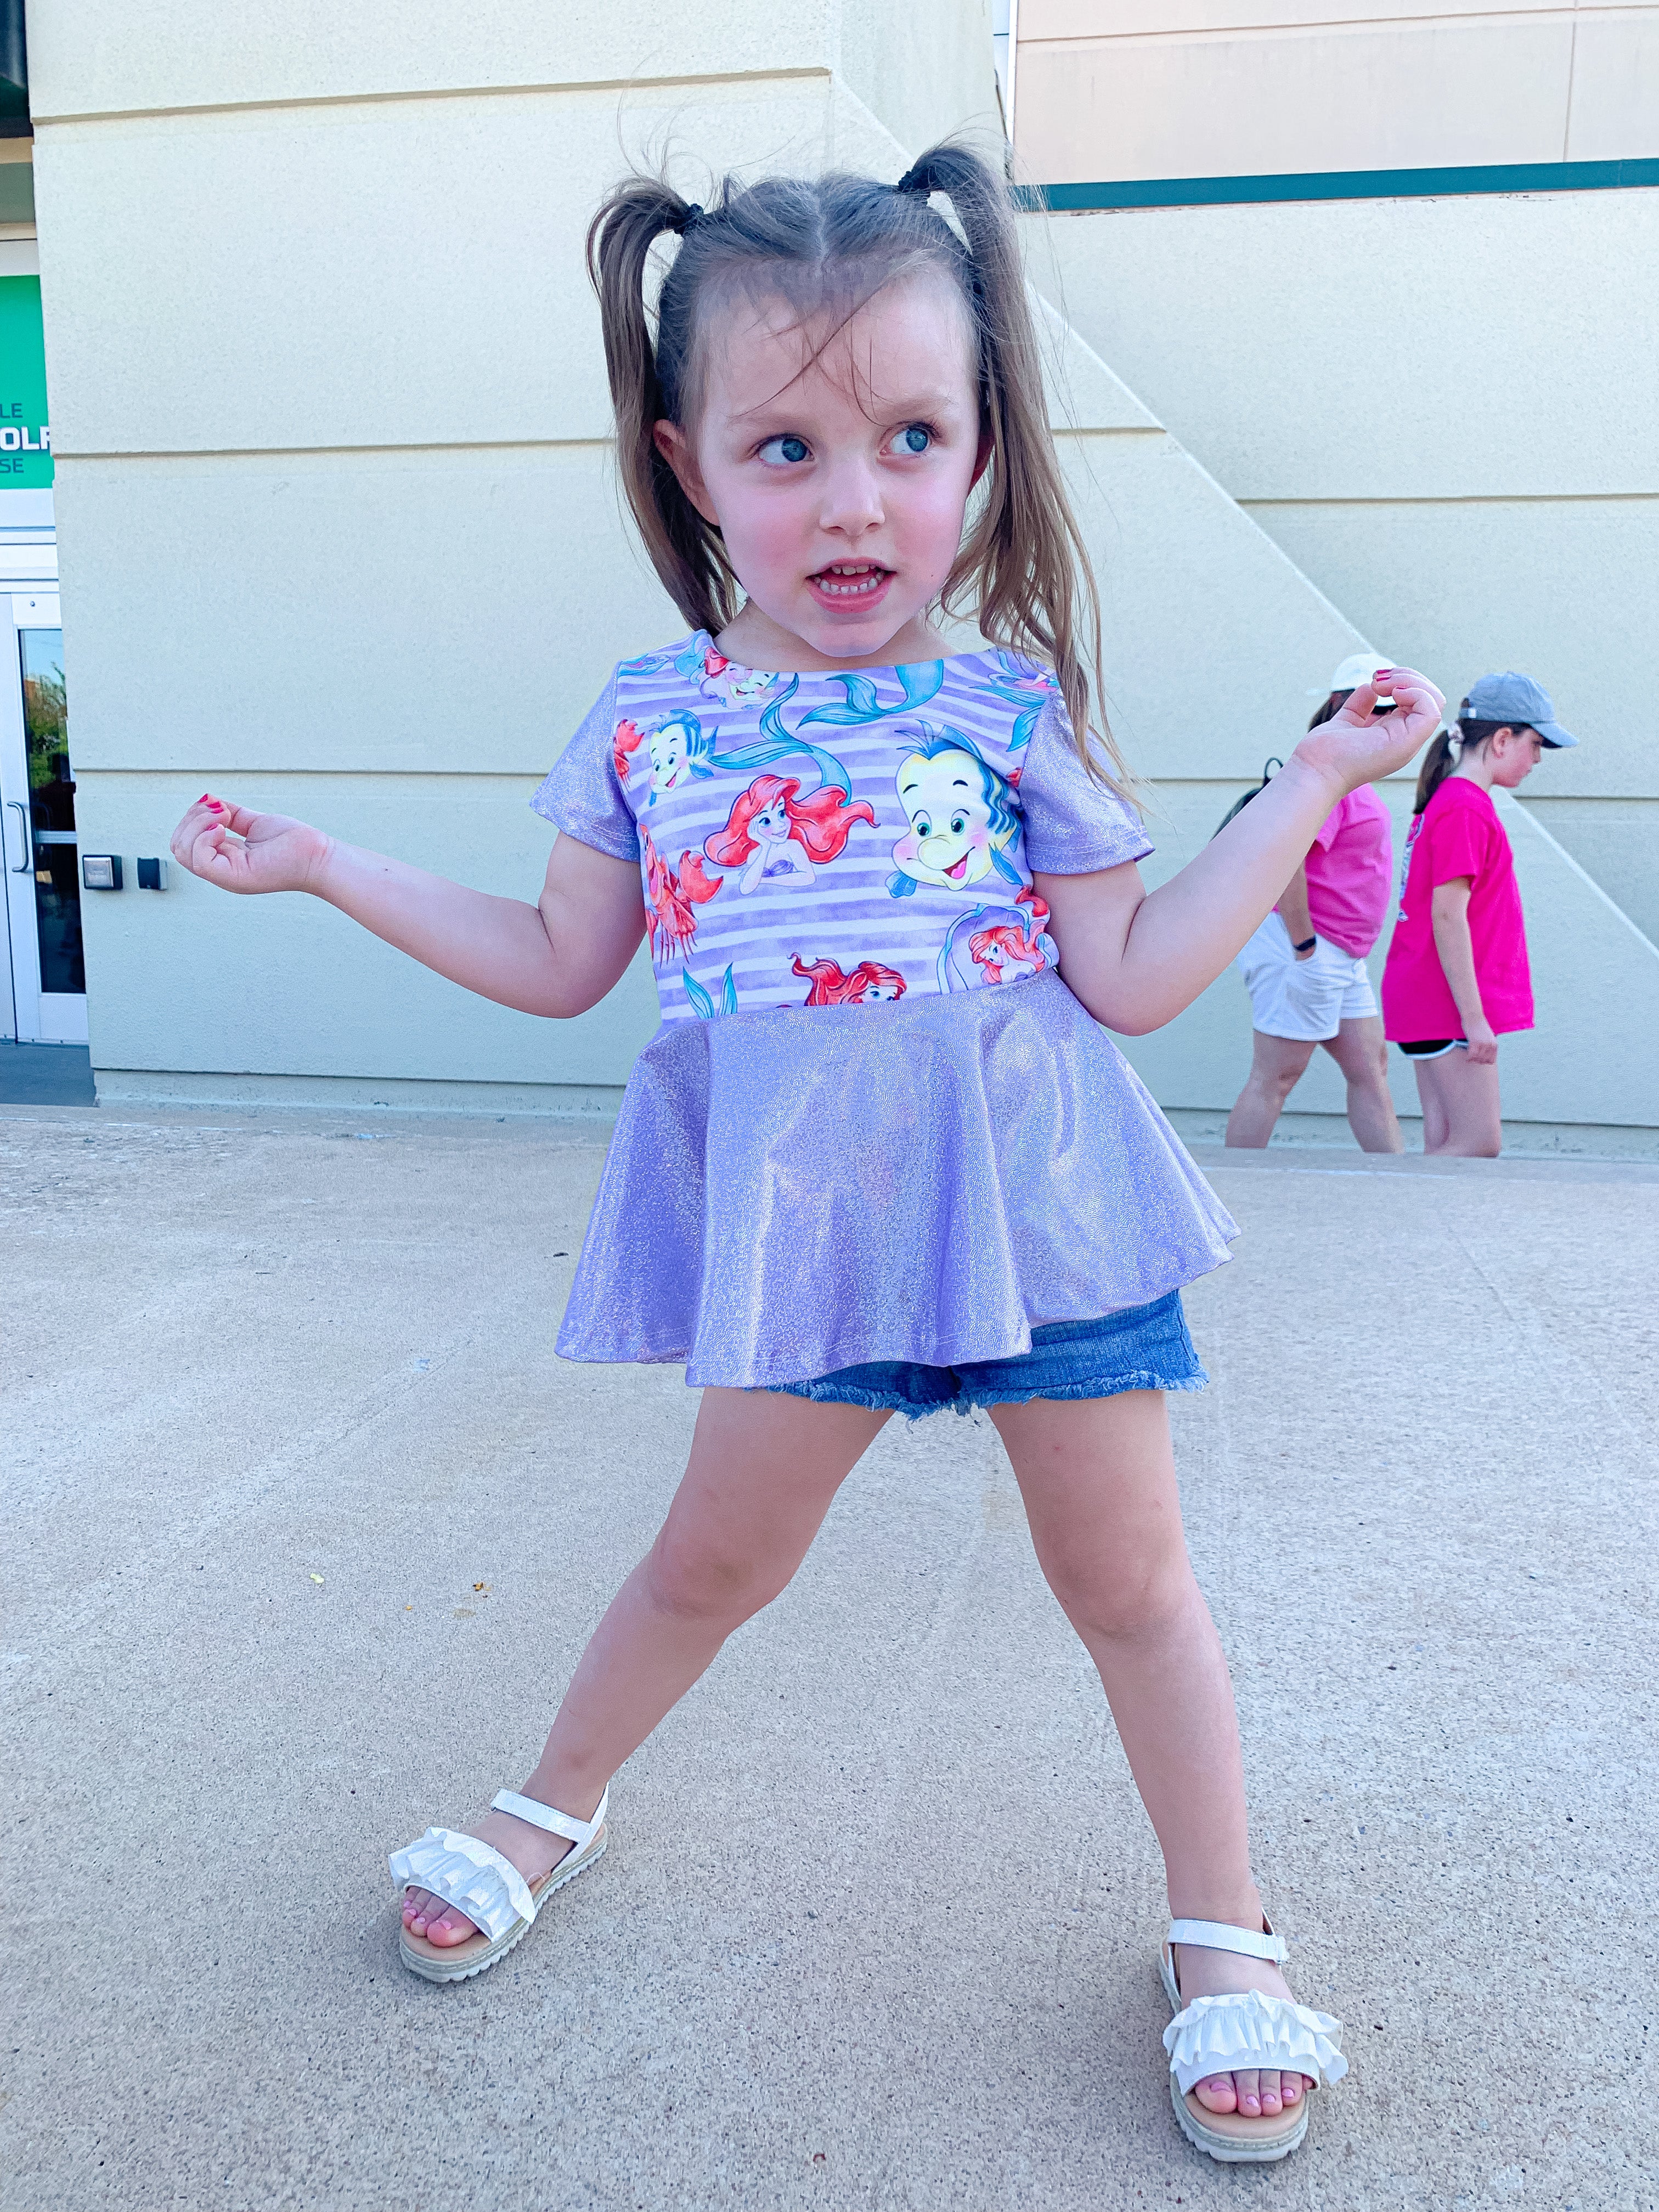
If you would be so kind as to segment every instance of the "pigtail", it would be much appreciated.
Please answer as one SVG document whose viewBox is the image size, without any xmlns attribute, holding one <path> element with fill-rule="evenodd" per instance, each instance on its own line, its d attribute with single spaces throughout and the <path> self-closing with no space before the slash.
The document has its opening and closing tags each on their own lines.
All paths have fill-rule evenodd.
<svg viewBox="0 0 1659 2212">
<path fill-rule="evenodd" d="M 1437 788 L 1456 765 L 1457 725 L 1454 723 L 1437 731 L 1423 759 L 1417 781 L 1413 812 L 1419 816 L 1425 811 Z"/>
<path fill-rule="evenodd" d="M 697 512 L 654 442 L 654 425 L 660 419 L 678 420 L 674 395 L 665 392 L 646 308 L 645 287 L 651 250 L 665 230 L 684 234 L 701 213 L 660 179 L 634 176 L 607 198 L 590 226 L 586 246 L 588 271 L 599 301 L 606 363 L 616 419 L 617 461 L 625 496 L 657 574 L 690 626 L 717 635 L 732 618 L 739 604 L 736 583 L 719 531 Z"/>
<path fill-rule="evenodd" d="M 1103 655 L 1100 597 L 1091 561 L 1064 484 L 1048 423 L 1042 363 L 1011 204 L 1004 181 L 968 148 L 946 143 L 922 155 L 896 189 L 924 198 L 936 191 L 950 198 L 966 244 L 978 330 L 982 410 L 994 449 L 986 495 L 944 587 L 942 600 L 948 611 L 975 615 L 982 635 L 1051 661 L 1069 714 L 1077 750 L 1092 775 L 1103 775 L 1091 736 L 1091 669 L 1097 689 Z M 1092 718 L 1097 740 L 1112 766 L 1104 779 L 1127 797 L 1133 781 L 1100 711 Z"/>
</svg>

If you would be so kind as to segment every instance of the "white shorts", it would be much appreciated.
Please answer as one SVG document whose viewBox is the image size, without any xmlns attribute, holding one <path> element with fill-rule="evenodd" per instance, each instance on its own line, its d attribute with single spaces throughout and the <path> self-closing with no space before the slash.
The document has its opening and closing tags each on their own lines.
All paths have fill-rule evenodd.
<svg viewBox="0 0 1659 2212">
<path fill-rule="evenodd" d="M 1308 959 L 1297 961 L 1282 918 L 1271 912 L 1237 957 L 1250 995 L 1255 1030 L 1262 1033 L 1291 1040 L 1321 1042 L 1335 1037 L 1341 1022 L 1376 1015 L 1377 1005 L 1364 962 L 1322 938 Z"/>
</svg>

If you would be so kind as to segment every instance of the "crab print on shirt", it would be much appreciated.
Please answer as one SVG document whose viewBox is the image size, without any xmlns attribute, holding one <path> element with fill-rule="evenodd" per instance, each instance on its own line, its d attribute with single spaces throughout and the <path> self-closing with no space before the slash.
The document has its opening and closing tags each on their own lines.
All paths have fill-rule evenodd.
<svg viewBox="0 0 1659 2212">
<path fill-rule="evenodd" d="M 804 674 L 750 671 L 724 658 L 703 632 L 676 645 L 620 664 L 603 700 L 537 794 L 537 809 L 599 850 L 638 856 L 663 1019 L 719 1019 L 733 1013 L 890 1004 L 903 997 L 1000 988 L 1042 973 L 1059 961 L 1045 904 L 1032 885 L 1031 842 L 1064 872 L 1068 837 L 1094 867 L 1141 857 L 1151 847 L 1130 809 L 1087 775 L 1076 756 L 1058 686 L 1048 671 L 1004 647 L 887 669 Z"/>
</svg>

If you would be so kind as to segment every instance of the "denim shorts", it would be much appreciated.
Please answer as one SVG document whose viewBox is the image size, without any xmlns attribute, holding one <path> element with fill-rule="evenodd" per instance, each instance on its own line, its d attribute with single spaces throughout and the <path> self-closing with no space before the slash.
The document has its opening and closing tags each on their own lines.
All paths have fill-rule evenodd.
<svg viewBox="0 0 1659 2212">
<path fill-rule="evenodd" d="M 1096 1319 L 1040 1325 L 1032 1329 L 1030 1352 L 951 1367 L 907 1362 L 874 1363 L 850 1366 L 813 1379 L 768 1387 L 817 1401 L 856 1404 L 918 1419 L 948 1405 L 964 1416 L 975 1407 L 1043 1400 L 1094 1400 L 1134 1390 L 1196 1391 L 1209 1380 L 1195 1353 L 1177 1290 L 1145 1305 L 1125 1309 Z"/>
</svg>

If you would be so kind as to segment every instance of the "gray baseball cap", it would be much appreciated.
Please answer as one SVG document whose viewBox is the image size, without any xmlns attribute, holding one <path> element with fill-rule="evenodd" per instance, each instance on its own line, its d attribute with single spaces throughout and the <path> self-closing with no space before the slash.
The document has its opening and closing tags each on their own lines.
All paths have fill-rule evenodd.
<svg viewBox="0 0 1659 2212">
<path fill-rule="evenodd" d="M 1534 729 L 1547 746 L 1559 749 L 1576 746 L 1577 740 L 1555 722 L 1553 702 L 1541 686 L 1526 675 L 1511 671 L 1484 675 L 1471 687 L 1465 710 L 1471 719 Z"/>
</svg>

